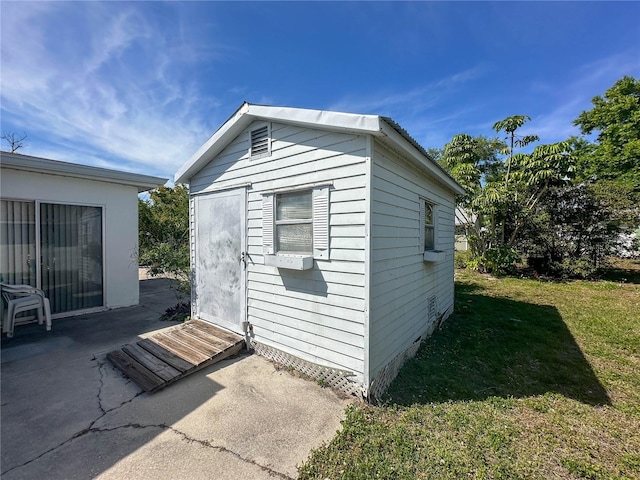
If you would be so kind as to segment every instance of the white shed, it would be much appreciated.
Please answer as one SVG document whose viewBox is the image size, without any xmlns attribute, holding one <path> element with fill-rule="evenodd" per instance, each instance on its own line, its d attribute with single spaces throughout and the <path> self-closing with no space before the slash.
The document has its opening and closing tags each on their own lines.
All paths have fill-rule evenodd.
<svg viewBox="0 0 640 480">
<path fill-rule="evenodd" d="M 14 153 L 0 152 L 0 282 L 12 284 L 29 284 L 43 289 L 50 300 L 54 318 L 104 309 L 136 305 L 139 301 L 137 253 L 138 239 L 138 193 L 164 184 L 167 179 L 71 163 Z"/>
<path fill-rule="evenodd" d="M 452 312 L 454 288 L 454 219 L 455 195 L 464 191 L 397 123 L 386 117 L 284 107 L 243 104 L 175 175 L 176 183 L 189 183 L 193 281 L 192 315 L 244 335 L 257 352 L 351 392 L 359 392 L 366 397 L 380 394 L 396 375 L 404 360 L 415 353 L 421 340 Z"/>
</svg>

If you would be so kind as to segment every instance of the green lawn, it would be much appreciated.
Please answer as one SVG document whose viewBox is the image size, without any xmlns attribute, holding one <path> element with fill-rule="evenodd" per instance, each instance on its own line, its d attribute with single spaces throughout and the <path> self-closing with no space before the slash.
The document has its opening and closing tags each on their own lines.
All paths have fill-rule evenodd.
<svg viewBox="0 0 640 480">
<path fill-rule="evenodd" d="M 354 405 L 348 408 L 341 432 L 327 445 L 317 450 L 300 469 L 301 479 L 536 478 L 640 479 L 640 274 L 640 262 L 627 262 L 628 272 L 612 272 L 613 281 L 552 283 L 533 279 L 495 278 L 457 271 L 455 313 L 421 348 L 415 358 L 407 363 L 379 406 Z"/>
</svg>

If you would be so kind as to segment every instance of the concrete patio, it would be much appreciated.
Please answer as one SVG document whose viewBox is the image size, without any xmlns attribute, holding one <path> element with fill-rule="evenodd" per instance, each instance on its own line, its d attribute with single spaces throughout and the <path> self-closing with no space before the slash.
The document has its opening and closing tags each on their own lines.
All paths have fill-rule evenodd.
<svg viewBox="0 0 640 480">
<path fill-rule="evenodd" d="M 104 359 L 106 352 L 175 323 L 159 321 L 159 315 L 176 302 L 167 279 L 148 279 L 140 282 L 140 306 L 56 320 L 50 333 L 37 324 L 16 327 L 14 339 L 2 338 L 1 421 L 1 474 L 3 479 L 147 479 L 177 479 L 296 478 L 298 465 L 306 459 L 311 449 L 331 439 L 339 427 L 344 409 L 349 402 L 315 383 L 292 376 L 259 356 L 244 353 L 206 368 L 154 394 L 145 394 Z"/>
</svg>

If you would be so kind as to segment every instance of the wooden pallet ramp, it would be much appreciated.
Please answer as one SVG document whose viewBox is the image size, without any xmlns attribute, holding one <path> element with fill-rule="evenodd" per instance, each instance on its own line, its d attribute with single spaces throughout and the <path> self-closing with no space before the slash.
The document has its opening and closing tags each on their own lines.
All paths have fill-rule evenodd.
<svg viewBox="0 0 640 480">
<path fill-rule="evenodd" d="M 155 392 L 178 380 L 207 366 L 238 353 L 244 347 L 244 340 L 242 336 L 229 332 L 201 320 L 193 320 L 155 334 L 150 337 L 128 345 L 108 353 L 107 357 L 111 363 L 147 392 Z"/>
</svg>

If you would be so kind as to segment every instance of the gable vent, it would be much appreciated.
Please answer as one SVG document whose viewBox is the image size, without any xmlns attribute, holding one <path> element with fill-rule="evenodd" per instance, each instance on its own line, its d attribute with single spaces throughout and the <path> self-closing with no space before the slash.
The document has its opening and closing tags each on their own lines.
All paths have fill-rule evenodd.
<svg viewBox="0 0 640 480">
<path fill-rule="evenodd" d="M 269 153 L 269 147 L 268 126 L 265 126 L 252 131 L 251 132 L 251 149 L 250 156 L 252 157 L 268 155 Z"/>
</svg>

